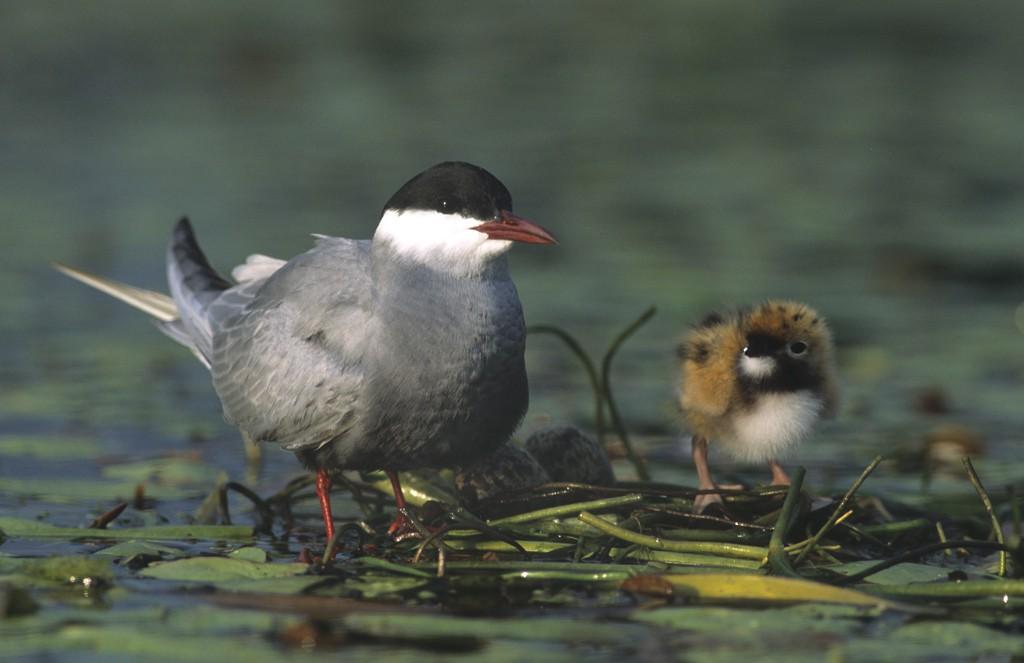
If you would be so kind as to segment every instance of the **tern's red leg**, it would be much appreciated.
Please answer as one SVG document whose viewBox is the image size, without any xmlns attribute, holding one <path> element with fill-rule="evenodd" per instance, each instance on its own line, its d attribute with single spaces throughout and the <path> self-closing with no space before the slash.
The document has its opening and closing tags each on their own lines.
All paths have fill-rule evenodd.
<svg viewBox="0 0 1024 663">
<path fill-rule="evenodd" d="M 329 543 L 334 537 L 334 523 L 332 515 L 330 500 L 330 490 L 332 483 L 330 476 L 324 468 L 318 468 L 316 476 L 316 493 L 319 500 L 325 527 L 326 539 Z"/>
<path fill-rule="evenodd" d="M 391 483 L 398 513 L 388 529 L 388 534 L 393 537 L 411 529 L 412 526 L 406 514 L 407 506 L 397 471 L 385 471 Z"/>
</svg>

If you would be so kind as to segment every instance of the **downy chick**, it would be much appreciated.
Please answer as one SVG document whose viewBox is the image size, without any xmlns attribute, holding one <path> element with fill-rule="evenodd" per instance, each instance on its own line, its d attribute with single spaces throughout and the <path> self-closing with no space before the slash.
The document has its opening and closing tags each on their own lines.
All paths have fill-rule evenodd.
<svg viewBox="0 0 1024 663">
<path fill-rule="evenodd" d="M 680 408 L 693 435 L 692 452 L 701 490 L 715 490 L 708 462 L 708 440 L 716 440 L 735 460 L 770 463 L 773 485 L 787 485 L 790 479 L 776 460 L 807 436 L 820 417 L 834 415 L 838 400 L 831 334 L 823 317 L 806 305 L 790 301 L 769 301 L 755 307 L 724 315 L 712 313 L 691 331 L 678 348 L 681 362 Z M 695 499 L 694 510 L 699 513 L 711 503 L 722 502 L 718 494 L 704 494 Z"/>
</svg>

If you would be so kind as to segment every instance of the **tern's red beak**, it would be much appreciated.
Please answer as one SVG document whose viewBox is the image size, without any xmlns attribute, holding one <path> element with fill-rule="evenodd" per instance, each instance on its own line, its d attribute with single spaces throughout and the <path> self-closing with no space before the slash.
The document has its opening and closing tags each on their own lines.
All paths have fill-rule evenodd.
<svg viewBox="0 0 1024 663">
<path fill-rule="evenodd" d="M 485 234 L 491 239 L 502 239 L 534 244 L 556 244 L 557 240 L 547 231 L 539 226 L 525 219 L 516 216 L 510 212 L 502 210 L 499 220 L 486 222 L 472 228 Z"/>
</svg>

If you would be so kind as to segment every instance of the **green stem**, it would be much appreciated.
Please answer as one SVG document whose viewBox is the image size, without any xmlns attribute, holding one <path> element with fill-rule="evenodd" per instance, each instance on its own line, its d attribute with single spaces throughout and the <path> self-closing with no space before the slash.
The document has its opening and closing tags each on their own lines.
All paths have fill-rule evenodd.
<svg viewBox="0 0 1024 663">
<path fill-rule="evenodd" d="M 604 399 L 600 378 L 593 362 L 589 355 L 572 335 L 558 327 L 551 325 L 536 325 L 528 328 L 527 333 L 544 333 L 553 335 L 563 341 L 570 350 L 579 360 L 583 366 L 589 378 L 594 397 L 596 434 L 598 443 L 604 448 L 605 442 Z"/>
<path fill-rule="evenodd" d="M 635 546 L 635 548 L 612 548 L 609 552 L 613 557 L 620 553 L 622 558 L 643 561 L 652 561 L 675 565 L 686 566 L 737 569 L 756 570 L 761 567 L 761 562 L 747 559 L 728 558 L 712 555 L 653 550 L 643 546 Z"/>
<path fill-rule="evenodd" d="M 533 553 L 540 554 L 569 549 L 574 547 L 573 543 L 553 541 L 518 541 L 512 544 L 502 540 L 486 540 L 476 541 L 461 539 L 446 539 L 444 544 L 452 550 L 459 551 L 480 551 Z"/>
<path fill-rule="evenodd" d="M 887 535 L 893 535 L 916 529 L 932 528 L 933 522 L 923 518 L 916 519 L 901 521 L 897 521 L 875 525 L 867 525 L 858 527 L 856 531 L 875 537 Z"/>
<path fill-rule="evenodd" d="M 502 560 L 494 561 L 472 560 L 461 560 L 448 562 L 448 571 L 455 573 L 463 572 L 467 573 L 478 572 L 487 575 L 510 573 L 543 571 L 599 573 L 626 572 L 632 575 L 636 575 L 643 571 L 643 567 L 638 565 L 602 564 L 583 562 L 558 562 L 514 561 Z M 433 563 L 420 563 L 413 568 L 428 570 L 433 568 Z"/>
<path fill-rule="evenodd" d="M 958 582 L 914 583 L 903 585 L 866 585 L 857 588 L 858 590 L 889 597 L 951 599 L 970 599 L 992 597 L 1024 596 L 1024 580 L 968 580 Z"/>
<path fill-rule="evenodd" d="M 619 570 L 608 572 L 586 572 L 579 570 L 575 572 L 547 570 L 513 572 L 500 575 L 501 579 L 509 582 L 518 581 L 550 582 L 597 583 L 611 583 L 618 585 L 634 575 L 623 571 L 620 566 Z"/>
<path fill-rule="evenodd" d="M 634 466 L 638 477 L 644 481 L 650 481 L 650 475 L 645 462 L 634 450 L 625 425 L 620 414 L 612 392 L 610 377 L 611 366 L 613 358 L 623 343 L 642 326 L 655 315 L 657 308 L 652 306 L 622 332 L 612 343 L 605 354 L 602 363 L 600 382 L 603 388 L 604 397 L 607 402 L 612 424 L 621 440 L 627 455 Z"/>
<path fill-rule="evenodd" d="M 570 515 L 574 516 L 584 511 L 594 511 L 636 503 L 642 500 L 644 496 L 637 494 L 631 494 L 622 496 L 563 505 L 510 516 L 494 520 L 488 521 L 488 525 L 497 525 L 521 523 L 542 519 L 552 518 Z"/>
<path fill-rule="evenodd" d="M 867 478 L 882 460 L 882 456 L 878 455 L 873 460 L 864 470 L 858 478 L 851 486 L 840 501 L 828 520 L 814 535 L 808 544 L 793 562 L 793 566 L 797 567 L 815 547 L 819 541 L 836 523 L 839 518 L 846 510 L 847 505 Z"/>
<path fill-rule="evenodd" d="M 1015 487 L 1011 484 L 1008 488 L 1011 509 L 1011 513 L 1014 535 L 1019 538 L 1022 536 L 1022 531 L 1021 510 L 1017 499 Z"/>
<path fill-rule="evenodd" d="M 962 460 L 971 482 L 976 490 L 991 521 L 994 535 L 997 542 L 1001 545 L 1005 546 L 1005 541 L 1000 523 L 994 512 L 990 497 L 981 482 L 969 457 L 964 456 Z M 998 573 L 999 577 L 1005 577 L 1007 564 L 1007 555 L 1005 550 L 1000 550 Z"/>
<path fill-rule="evenodd" d="M 797 467 L 792 477 L 790 486 L 771 537 L 768 548 L 768 560 L 771 570 L 778 575 L 796 578 L 800 577 L 791 564 L 785 549 L 785 536 L 791 524 L 793 513 L 799 497 L 806 469 L 802 467 Z"/>
<path fill-rule="evenodd" d="M 649 536 L 621 528 L 598 517 L 588 512 L 584 512 L 579 515 L 579 519 L 583 522 L 606 534 L 627 542 L 645 546 L 655 550 L 685 553 L 699 553 L 754 560 L 764 560 L 768 550 L 762 547 L 726 543 L 682 541 L 667 540 L 660 537 Z"/>
</svg>

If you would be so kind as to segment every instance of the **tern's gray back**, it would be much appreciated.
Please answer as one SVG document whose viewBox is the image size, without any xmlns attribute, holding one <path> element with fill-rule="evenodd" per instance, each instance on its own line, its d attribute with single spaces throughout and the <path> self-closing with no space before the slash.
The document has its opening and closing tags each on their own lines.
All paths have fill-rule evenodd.
<svg viewBox="0 0 1024 663">
<path fill-rule="evenodd" d="M 227 305 L 223 316 L 213 322 L 214 327 L 211 369 L 215 388 L 221 400 L 227 420 L 258 439 L 278 441 L 289 448 L 320 445 L 350 426 L 362 379 L 362 354 L 359 349 L 368 326 L 373 291 L 369 273 L 369 242 L 322 237 L 314 248 L 290 260 L 261 284 L 250 302 L 240 310 L 230 311 Z"/>
<path fill-rule="evenodd" d="M 526 411 L 528 395 L 524 361 L 525 331 L 520 303 L 502 257 L 486 275 L 462 278 L 407 264 L 371 243 L 323 238 L 314 249 L 291 260 L 262 283 L 248 305 L 213 321 L 212 374 L 227 419 L 258 439 L 277 442 L 297 452 L 309 464 L 368 469 L 462 464 L 485 454 L 508 439 Z"/>
</svg>

